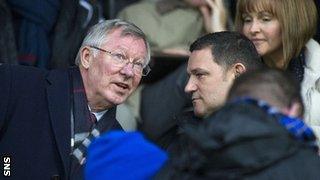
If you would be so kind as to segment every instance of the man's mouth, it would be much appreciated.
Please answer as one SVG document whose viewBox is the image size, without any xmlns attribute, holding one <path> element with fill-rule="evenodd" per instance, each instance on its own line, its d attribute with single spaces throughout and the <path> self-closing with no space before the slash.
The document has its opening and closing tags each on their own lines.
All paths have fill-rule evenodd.
<svg viewBox="0 0 320 180">
<path fill-rule="evenodd" d="M 195 97 L 197 98 L 192 98 L 192 102 L 193 102 L 200 99 L 199 97 Z"/>
<path fill-rule="evenodd" d="M 119 83 L 115 83 L 115 85 L 123 89 L 129 89 L 129 85 L 128 84 L 117 82 Z"/>
</svg>

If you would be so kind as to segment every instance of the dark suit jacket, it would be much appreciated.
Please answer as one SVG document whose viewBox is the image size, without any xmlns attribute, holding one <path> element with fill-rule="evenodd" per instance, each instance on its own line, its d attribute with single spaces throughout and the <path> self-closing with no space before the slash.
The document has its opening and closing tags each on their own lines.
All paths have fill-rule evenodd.
<svg viewBox="0 0 320 180">
<path fill-rule="evenodd" d="M 12 179 L 50 179 L 54 176 L 59 176 L 60 179 L 68 179 L 70 170 L 70 154 L 71 150 L 70 141 L 71 137 L 70 116 L 70 82 L 68 72 L 64 70 L 44 71 L 36 68 L 19 66 L 0 65 L 0 156 L 11 156 L 10 170 Z M 111 121 L 115 121 L 117 126 L 118 124 L 113 116 Z"/>
</svg>

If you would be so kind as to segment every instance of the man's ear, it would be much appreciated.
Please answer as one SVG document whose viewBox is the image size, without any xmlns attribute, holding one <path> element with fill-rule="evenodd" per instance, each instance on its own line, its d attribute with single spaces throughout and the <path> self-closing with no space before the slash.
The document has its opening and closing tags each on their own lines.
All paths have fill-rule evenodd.
<svg viewBox="0 0 320 180">
<path fill-rule="evenodd" d="M 236 78 L 240 76 L 240 75 L 246 71 L 246 67 L 241 63 L 237 63 L 233 65 L 233 69 L 235 77 Z"/>
<path fill-rule="evenodd" d="M 88 47 L 85 46 L 81 48 L 80 53 L 80 64 L 86 69 L 88 69 L 90 65 L 90 61 L 91 61 L 93 56 L 91 56 L 92 52 Z"/>
</svg>

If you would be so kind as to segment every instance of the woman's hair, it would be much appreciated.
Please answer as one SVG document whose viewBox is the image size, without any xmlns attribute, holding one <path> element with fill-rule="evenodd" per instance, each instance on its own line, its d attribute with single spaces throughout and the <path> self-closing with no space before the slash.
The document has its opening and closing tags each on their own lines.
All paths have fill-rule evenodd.
<svg viewBox="0 0 320 180">
<path fill-rule="evenodd" d="M 283 52 L 285 61 L 290 61 L 293 57 L 297 57 L 307 42 L 313 37 L 316 32 L 317 24 L 317 11 L 316 6 L 313 0 L 238 0 L 237 4 L 235 22 L 235 27 L 237 31 L 242 32 L 244 21 L 242 17 L 243 13 L 263 11 L 266 11 L 274 15 L 278 20 L 280 24 L 281 28 L 282 36 Z"/>
</svg>

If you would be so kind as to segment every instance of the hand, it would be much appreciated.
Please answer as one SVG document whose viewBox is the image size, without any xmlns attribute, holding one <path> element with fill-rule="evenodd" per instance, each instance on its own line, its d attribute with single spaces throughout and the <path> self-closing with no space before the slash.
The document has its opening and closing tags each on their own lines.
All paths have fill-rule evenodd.
<svg viewBox="0 0 320 180">
<path fill-rule="evenodd" d="M 203 6 L 199 7 L 199 9 L 202 14 L 204 19 L 204 23 L 206 31 L 211 33 L 212 32 L 226 31 L 228 13 L 223 3 L 223 0 L 206 0 L 207 4 L 207 6 Z"/>
</svg>

